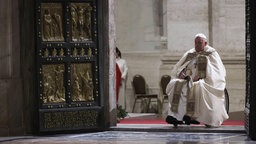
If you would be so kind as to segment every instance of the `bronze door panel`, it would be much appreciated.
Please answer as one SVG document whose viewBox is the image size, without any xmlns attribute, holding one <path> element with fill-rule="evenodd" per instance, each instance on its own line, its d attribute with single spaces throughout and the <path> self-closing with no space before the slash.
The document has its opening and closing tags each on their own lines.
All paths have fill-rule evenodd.
<svg viewBox="0 0 256 144">
<path fill-rule="evenodd" d="M 39 131 L 41 132 L 79 130 L 100 130 L 104 127 L 100 121 L 103 117 L 104 114 L 101 91 L 102 87 L 102 77 L 99 73 L 103 63 L 100 57 L 103 50 L 100 37 L 98 34 L 103 25 L 98 25 L 98 19 L 103 17 L 98 8 L 102 1 L 92 0 L 80 0 L 74 1 L 64 0 L 37 0 L 36 5 L 36 27 L 37 45 L 36 49 L 37 59 L 37 91 L 39 114 Z"/>
</svg>

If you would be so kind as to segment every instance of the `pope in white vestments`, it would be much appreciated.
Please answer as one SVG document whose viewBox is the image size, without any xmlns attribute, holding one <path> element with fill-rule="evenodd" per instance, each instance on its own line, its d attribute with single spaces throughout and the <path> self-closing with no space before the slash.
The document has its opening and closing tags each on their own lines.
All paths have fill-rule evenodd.
<svg viewBox="0 0 256 144">
<path fill-rule="evenodd" d="M 225 106 L 225 97 L 224 90 L 226 86 L 225 78 L 226 74 L 225 68 L 219 55 L 216 50 L 208 45 L 206 36 L 203 34 L 197 34 L 195 37 L 195 47 L 186 52 L 179 61 L 174 67 L 171 75 L 172 79 L 167 86 L 166 91 L 168 95 L 169 104 L 168 113 L 166 120 L 169 124 L 174 124 L 174 126 L 185 123 L 186 124 L 199 124 L 199 122 L 203 123 L 209 127 L 218 127 L 229 117 L 226 111 Z"/>
</svg>

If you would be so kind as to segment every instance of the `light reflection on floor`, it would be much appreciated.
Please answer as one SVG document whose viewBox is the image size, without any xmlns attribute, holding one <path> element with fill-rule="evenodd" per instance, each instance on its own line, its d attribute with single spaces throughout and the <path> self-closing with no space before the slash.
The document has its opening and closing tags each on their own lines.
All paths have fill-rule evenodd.
<svg viewBox="0 0 256 144">
<path fill-rule="evenodd" d="M 58 135 L 44 136 L 38 137 L 34 136 L 6 138 L 0 138 L 0 143 L 3 144 L 70 144 L 112 144 L 199 144 L 203 143 L 212 144 L 230 144 L 234 143 L 239 144 L 247 144 L 256 143 L 256 141 L 251 140 L 243 133 L 195 133 L 173 132 L 142 132 L 120 131 L 107 131 L 103 132 L 99 132 L 80 134 Z"/>
</svg>

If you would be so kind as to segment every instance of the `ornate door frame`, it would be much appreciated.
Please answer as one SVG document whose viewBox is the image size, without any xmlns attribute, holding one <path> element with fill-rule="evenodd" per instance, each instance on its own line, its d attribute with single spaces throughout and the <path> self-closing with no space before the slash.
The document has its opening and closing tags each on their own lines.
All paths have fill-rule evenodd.
<svg viewBox="0 0 256 144">
<path fill-rule="evenodd" d="M 102 0 L 37 0 L 36 3 L 36 56 L 37 90 L 39 117 L 39 131 L 42 132 L 80 130 L 102 130 L 105 126 L 103 121 L 104 115 L 103 91 L 103 76 L 99 73 L 103 73 L 103 51 L 104 53 L 103 43 L 102 4 Z"/>
</svg>

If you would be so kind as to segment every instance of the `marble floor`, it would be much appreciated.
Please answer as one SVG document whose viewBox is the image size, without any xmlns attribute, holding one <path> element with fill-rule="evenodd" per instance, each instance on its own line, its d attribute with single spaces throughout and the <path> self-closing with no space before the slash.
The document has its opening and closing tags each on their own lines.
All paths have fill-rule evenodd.
<svg viewBox="0 0 256 144">
<path fill-rule="evenodd" d="M 256 141 L 253 141 L 248 138 L 245 133 L 196 133 L 174 132 L 147 132 L 137 131 L 139 132 L 133 131 L 106 131 L 104 132 L 85 133 L 77 134 L 54 135 L 46 136 L 32 136 L 14 137 L 10 137 L 0 138 L 0 143 L 3 144 L 251 144 L 256 143 Z"/>
<path fill-rule="evenodd" d="M 216 128 L 207 128 L 203 125 L 181 125 L 175 128 L 171 125 L 167 124 L 117 124 L 116 126 L 110 127 L 109 131 L 99 132 L 84 133 L 74 134 L 57 134 L 53 135 L 33 136 L 6 137 L 0 137 L 0 144 L 252 144 L 256 143 L 256 141 L 251 140 L 247 135 L 244 126 L 223 126 Z M 137 116 L 136 114 L 131 116 Z"/>
<path fill-rule="evenodd" d="M 177 128 L 167 124 L 117 124 L 117 126 L 111 127 L 108 131 L 100 132 L 83 133 L 75 134 L 58 134 L 54 135 L 32 136 L 8 137 L 0 137 L 0 144 L 252 144 L 256 142 L 247 137 L 245 130 L 243 126 L 224 126 L 217 128 L 207 128 L 204 126 L 198 126 L 194 125 L 186 126 L 180 126 Z"/>
</svg>

